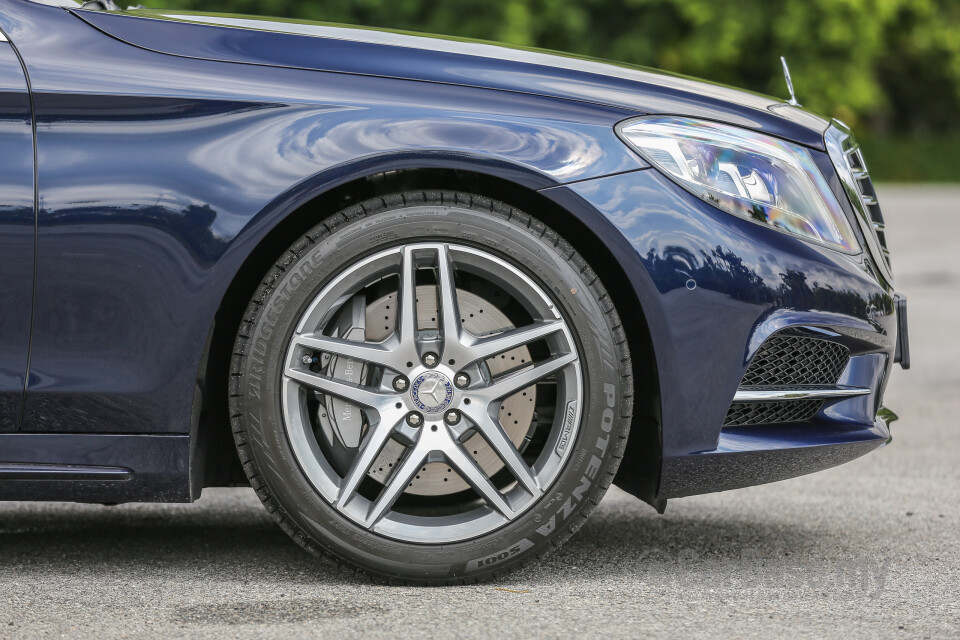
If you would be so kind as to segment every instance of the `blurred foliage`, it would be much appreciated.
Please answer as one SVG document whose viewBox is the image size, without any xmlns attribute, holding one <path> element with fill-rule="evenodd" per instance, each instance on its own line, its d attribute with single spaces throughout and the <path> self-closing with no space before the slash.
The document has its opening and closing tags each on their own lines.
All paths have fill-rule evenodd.
<svg viewBox="0 0 960 640">
<path fill-rule="evenodd" d="M 804 106 L 845 121 L 866 139 L 878 144 L 885 140 L 899 141 L 891 150 L 925 138 L 925 148 L 951 152 L 951 161 L 957 154 L 946 144 L 936 144 L 945 130 L 954 143 L 960 136 L 960 0 L 543 0 L 145 0 L 148 7 L 256 14 L 355 24 L 484 39 L 557 50 L 661 68 L 782 97 L 787 96 L 778 56 L 787 56 L 798 98 Z M 953 162 L 936 179 L 960 180 L 960 163 Z M 878 177 L 899 178 L 901 174 L 894 165 L 884 165 Z M 910 166 L 909 177 L 922 178 Z"/>
<path fill-rule="evenodd" d="M 960 133 L 952 132 L 941 136 L 924 135 L 868 136 L 859 138 L 871 175 L 875 180 L 889 182 L 960 182 Z"/>
</svg>

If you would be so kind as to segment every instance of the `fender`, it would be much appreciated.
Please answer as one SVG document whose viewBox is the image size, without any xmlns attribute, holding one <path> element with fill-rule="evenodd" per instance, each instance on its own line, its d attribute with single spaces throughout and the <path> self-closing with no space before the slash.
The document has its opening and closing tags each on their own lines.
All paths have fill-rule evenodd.
<svg viewBox="0 0 960 640">
<path fill-rule="evenodd" d="M 342 186 L 374 175 L 392 171 L 440 168 L 448 170 L 461 170 L 497 178 L 532 191 L 546 190 L 561 185 L 553 177 L 527 166 L 502 158 L 473 152 L 444 149 L 422 149 L 414 151 L 375 154 L 332 167 L 307 178 L 276 198 L 261 209 L 238 234 L 225 253 L 218 268 L 236 267 L 236 263 L 245 261 L 256 246 L 279 224 L 291 214 L 323 194 Z"/>
<path fill-rule="evenodd" d="M 37 4 L 4 2 L 4 25 L 10 25 L 32 79 L 38 129 L 39 212 L 37 238 L 39 260 L 30 375 L 21 430 L 108 433 L 188 433 L 191 427 L 191 407 L 201 354 L 220 301 L 248 254 L 286 215 L 325 190 L 361 176 L 397 168 L 438 166 L 470 168 L 536 190 L 647 166 L 615 137 L 613 125 L 630 114 L 623 109 L 504 91 L 238 63 L 192 60 L 137 48 L 103 34 L 66 11 Z M 85 351 L 83 375 L 75 375 L 77 351 Z M 37 31 L 39 12 L 48 33 Z M 83 323 L 65 323 L 66 318 L 84 318 Z"/>
</svg>

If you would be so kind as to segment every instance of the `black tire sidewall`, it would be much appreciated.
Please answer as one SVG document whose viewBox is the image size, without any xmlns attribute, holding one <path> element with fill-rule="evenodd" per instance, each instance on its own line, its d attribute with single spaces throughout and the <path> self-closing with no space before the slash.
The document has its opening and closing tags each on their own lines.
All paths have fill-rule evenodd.
<svg viewBox="0 0 960 640">
<path fill-rule="evenodd" d="M 399 205 L 341 221 L 285 268 L 256 313 L 241 367 L 242 422 L 260 478 L 285 516 L 322 549 L 347 562 L 387 576 L 433 580 L 481 575 L 544 552 L 560 531 L 573 532 L 597 501 L 596 489 L 605 490 L 615 448 L 621 448 L 620 419 L 624 379 L 620 371 L 625 345 L 614 342 L 611 314 L 601 306 L 602 286 L 562 239 L 540 225 L 469 206 L 427 203 L 419 205 Z M 438 545 L 425 545 L 398 541 L 365 530 L 340 514 L 319 495 L 298 465 L 284 428 L 280 393 L 282 365 L 290 338 L 305 309 L 330 279 L 366 256 L 392 246 L 422 241 L 459 243 L 477 247 L 509 261 L 534 278 L 557 303 L 578 342 L 583 376 L 584 399 L 579 429 L 564 468 L 540 501 L 506 526 L 466 542 Z"/>
</svg>

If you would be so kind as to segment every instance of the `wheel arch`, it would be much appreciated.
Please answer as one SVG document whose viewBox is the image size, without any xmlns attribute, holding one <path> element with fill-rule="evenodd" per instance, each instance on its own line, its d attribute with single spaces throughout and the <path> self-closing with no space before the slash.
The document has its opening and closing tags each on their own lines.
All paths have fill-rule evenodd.
<svg viewBox="0 0 960 640">
<path fill-rule="evenodd" d="M 551 178 L 524 167 L 448 155 L 430 158 L 416 157 L 394 157 L 381 162 L 370 160 L 302 185 L 266 209 L 253 223 L 261 229 L 222 297 L 201 360 L 191 442 L 191 484 L 195 498 L 204 486 L 245 485 L 246 480 L 236 454 L 230 430 L 229 362 L 242 314 L 268 270 L 294 241 L 319 222 L 351 204 L 379 195 L 411 189 L 450 189 L 482 195 L 505 202 L 540 219 L 563 236 L 585 257 L 604 283 L 622 318 L 631 318 L 624 326 L 633 358 L 634 417 L 627 449 L 614 482 L 656 507 L 655 497 L 660 475 L 659 387 L 654 349 L 644 312 L 624 269 L 592 228 L 564 207 L 538 191 L 557 185 Z"/>
</svg>

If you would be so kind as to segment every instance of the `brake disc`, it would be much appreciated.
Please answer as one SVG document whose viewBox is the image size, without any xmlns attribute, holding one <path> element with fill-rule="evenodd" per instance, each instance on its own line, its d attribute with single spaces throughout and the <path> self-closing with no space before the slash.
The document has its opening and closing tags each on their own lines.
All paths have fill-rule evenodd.
<svg viewBox="0 0 960 640">
<path fill-rule="evenodd" d="M 355 305 L 337 320 L 339 334 L 357 340 L 364 334 L 367 341 L 378 342 L 387 338 L 396 326 L 396 293 L 392 293 L 367 304 L 364 317 L 358 317 Z M 463 329 L 480 336 L 515 328 L 505 314 L 485 298 L 466 290 L 458 289 L 457 294 Z M 519 448 L 530 430 L 535 408 L 535 385 L 502 400 L 499 410 L 500 422 L 511 441 Z M 426 464 L 410 483 L 406 493 L 421 495 L 440 495 L 460 492 L 470 488 L 457 472 L 444 463 Z M 360 441 L 362 425 L 356 418 L 360 411 L 349 411 L 337 401 L 336 412 L 331 412 L 334 425 L 324 425 L 323 434 L 328 437 L 334 433 L 340 449 L 345 445 L 352 449 Z M 435 285 L 417 286 L 417 314 L 419 331 L 438 329 L 438 305 Z M 464 447 L 490 478 L 504 466 L 500 458 L 480 435 L 476 434 L 464 442 Z M 384 484 L 404 451 L 403 445 L 390 439 L 371 468 L 369 476 Z M 486 360 L 492 377 L 531 361 L 529 350 L 523 346 Z M 330 361 L 331 373 L 338 377 L 346 372 L 339 362 Z M 346 420 L 336 420 L 345 415 L 351 416 Z"/>
</svg>

